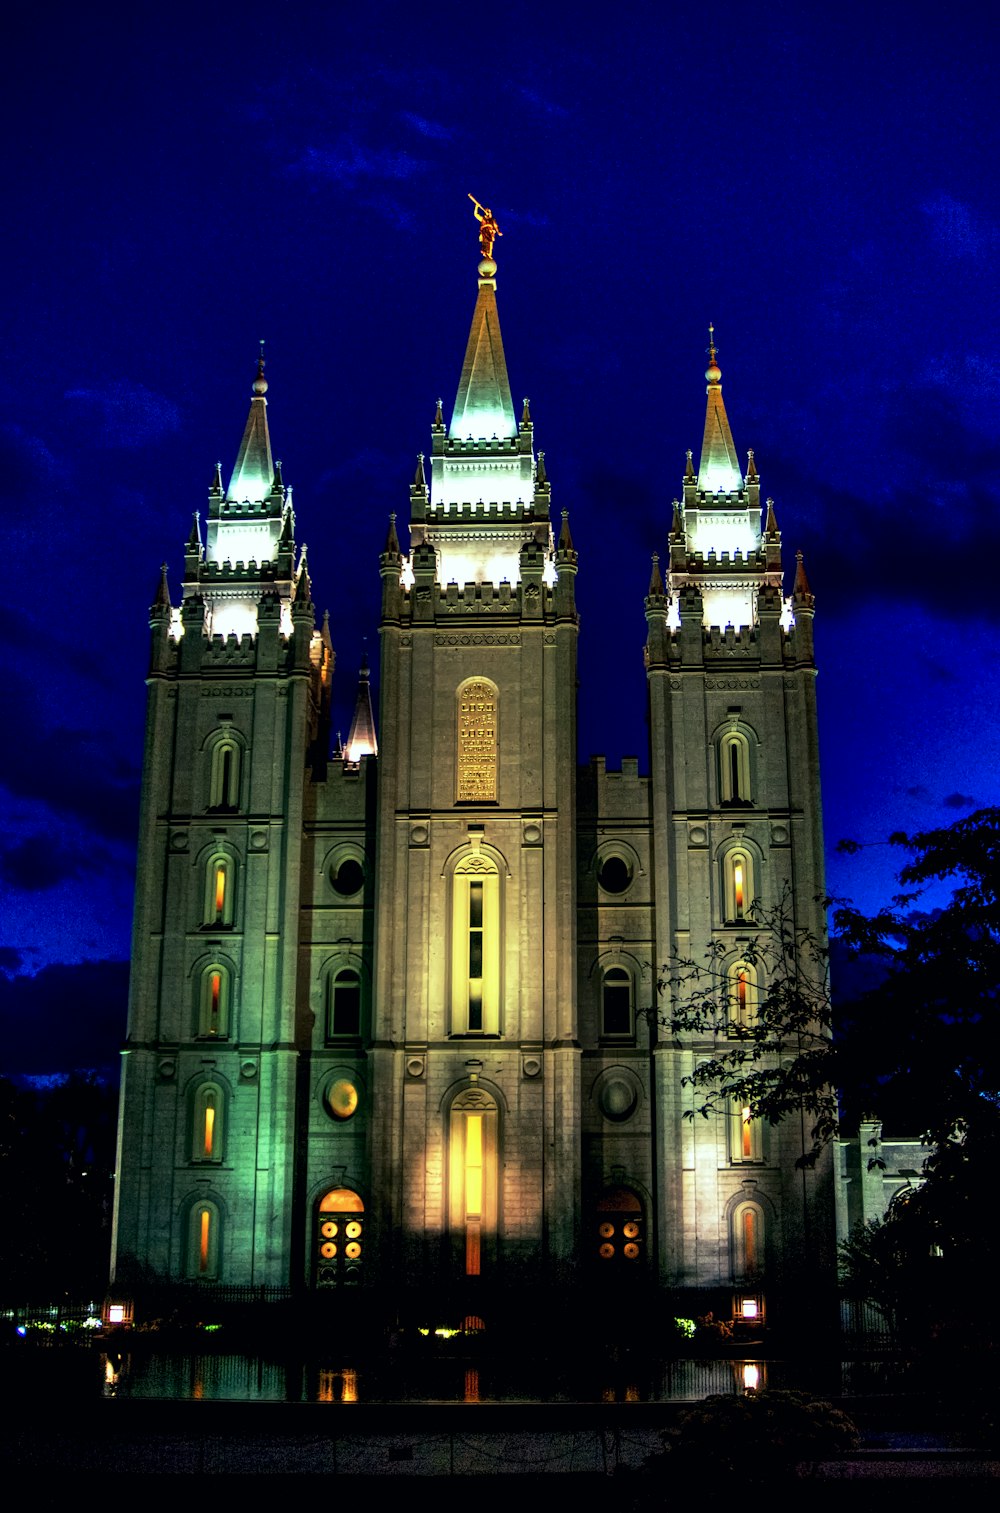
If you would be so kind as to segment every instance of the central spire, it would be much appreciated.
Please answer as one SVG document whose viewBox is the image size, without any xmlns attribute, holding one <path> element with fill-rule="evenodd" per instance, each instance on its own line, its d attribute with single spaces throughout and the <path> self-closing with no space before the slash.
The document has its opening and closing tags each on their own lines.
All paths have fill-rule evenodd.
<svg viewBox="0 0 1000 1513">
<path fill-rule="evenodd" d="M 500 232 L 490 210 L 474 201 L 476 217 L 480 224 L 480 246 L 484 254 L 479 264 L 478 292 L 449 433 L 452 440 L 507 439 L 516 437 L 517 431 L 500 328 L 496 297 L 496 264 L 492 256 L 494 240 Z"/>
<path fill-rule="evenodd" d="M 706 371 L 707 389 L 706 419 L 698 477 L 698 490 L 709 494 L 724 493 L 737 493 L 742 488 L 743 480 L 721 392 L 721 371 L 717 363 L 717 350 L 714 343 L 714 325 L 710 325 L 709 365 Z"/>
<path fill-rule="evenodd" d="M 266 411 L 266 396 L 268 385 L 264 373 L 263 341 L 261 341 L 257 372 L 253 387 L 249 414 L 226 498 L 231 501 L 260 503 L 270 492 L 275 478 Z"/>
</svg>

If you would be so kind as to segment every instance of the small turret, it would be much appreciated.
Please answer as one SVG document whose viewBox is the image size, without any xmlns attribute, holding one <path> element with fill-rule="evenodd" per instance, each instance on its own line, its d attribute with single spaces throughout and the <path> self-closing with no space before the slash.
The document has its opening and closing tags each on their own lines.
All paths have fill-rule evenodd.
<svg viewBox="0 0 1000 1513">
<path fill-rule="evenodd" d="M 378 750 L 370 691 L 370 679 L 368 659 L 365 652 L 361 664 L 354 713 L 344 754 L 345 762 L 357 765 L 364 756 L 376 756 Z"/>
</svg>

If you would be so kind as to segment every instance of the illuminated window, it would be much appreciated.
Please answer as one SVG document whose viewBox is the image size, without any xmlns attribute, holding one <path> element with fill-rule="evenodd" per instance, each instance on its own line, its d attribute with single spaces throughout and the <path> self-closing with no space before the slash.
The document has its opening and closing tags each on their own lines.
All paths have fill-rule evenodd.
<svg viewBox="0 0 1000 1513">
<path fill-rule="evenodd" d="M 591 1240 L 591 1256 L 601 1268 L 608 1271 L 623 1268 L 634 1272 L 641 1264 L 645 1253 L 643 1208 L 639 1198 L 632 1190 L 624 1187 L 615 1187 L 605 1191 L 596 1207 Z"/>
<path fill-rule="evenodd" d="M 228 1033 L 231 987 L 230 973 L 223 964 L 215 963 L 203 969 L 199 977 L 198 1008 L 198 1035 L 204 1037 L 225 1037 Z"/>
<path fill-rule="evenodd" d="M 757 1023 L 758 999 L 758 983 L 756 967 L 751 963 L 741 961 L 729 966 L 728 975 L 730 1021 L 734 1028 L 746 1030 L 752 1028 Z"/>
<path fill-rule="evenodd" d="M 755 898 L 753 859 L 747 848 L 735 848 L 726 852 L 723 859 L 723 885 L 725 920 L 730 923 L 738 923 L 750 918 Z"/>
<path fill-rule="evenodd" d="M 217 1280 L 220 1274 L 221 1228 L 219 1211 L 215 1203 L 208 1200 L 201 1200 L 191 1207 L 189 1221 L 187 1275 L 196 1280 Z"/>
<path fill-rule="evenodd" d="M 745 734 L 740 731 L 727 731 L 719 743 L 719 782 L 721 801 L 724 805 L 747 806 L 752 802 L 750 744 Z"/>
<path fill-rule="evenodd" d="M 328 978 L 327 1001 L 327 1038 L 356 1037 L 361 1033 L 361 980 L 359 972 L 354 967 L 346 967 L 332 972 Z"/>
<path fill-rule="evenodd" d="M 234 917 L 235 865 L 232 859 L 223 853 L 211 857 L 206 865 L 205 892 L 203 919 L 205 926 L 212 928 L 228 928 L 232 926 Z"/>
<path fill-rule="evenodd" d="M 223 1144 L 225 1107 L 223 1090 L 218 1084 L 206 1082 L 199 1085 L 193 1098 L 193 1131 L 192 1156 L 195 1161 L 208 1162 L 220 1162 L 223 1158 Z"/>
<path fill-rule="evenodd" d="M 632 1001 L 632 980 L 629 972 L 620 967 L 611 967 L 604 972 L 602 983 L 602 1036 L 607 1037 L 629 1037 L 633 1034 Z"/>
<path fill-rule="evenodd" d="M 497 1212 L 497 1107 L 492 1097 L 481 1088 L 475 1086 L 458 1095 L 451 1107 L 449 1153 L 450 1228 L 459 1250 L 461 1268 L 467 1276 L 480 1276 L 491 1253 L 496 1230 Z"/>
<path fill-rule="evenodd" d="M 353 1118 L 358 1109 L 359 1097 L 357 1085 L 350 1077 L 336 1077 L 327 1087 L 325 1095 L 325 1105 L 330 1115 L 335 1121 L 343 1123 Z"/>
<path fill-rule="evenodd" d="M 759 1117 L 753 1117 L 747 1104 L 736 1102 L 730 1117 L 730 1159 L 735 1164 L 761 1163 L 763 1159 L 762 1126 Z"/>
<path fill-rule="evenodd" d="M 753 1281 L 763 1275 L 765 1268 L 765 1220 L 762 1208 L 756 1203 L 747 1201 L 738 1205 L 732 1214 L 731 1223 L 731 1236 L 733 1271 L 734 1279 L 739 1282 Z"/>
<path fill-rule="evenodd" d="M 338 1188 L 327 1192 L 321 1199 L 317 1209 L 314 1245 L 315 1279 L 318 1288 L 359 1284 L 361 1278 L 364 1238 L 364 1205 L 359 1195 L 350 1188 Z"/>
<path fill-rule="evenodd" d="M 234 810 L 239 808 L 241 765 L 241 750 L 233 736 L 226 736 L 214 743 L 211 750 L 210 792 L 209 805 L 213 809 Z"/>
<path fill-rule="evenodd" d="M 497 1034 L 500 1028 L 500 876 L 496 864 L 488 857 L 477 852 L 458 863 L 452 879 L 452 1033 Z"/>
</svg>

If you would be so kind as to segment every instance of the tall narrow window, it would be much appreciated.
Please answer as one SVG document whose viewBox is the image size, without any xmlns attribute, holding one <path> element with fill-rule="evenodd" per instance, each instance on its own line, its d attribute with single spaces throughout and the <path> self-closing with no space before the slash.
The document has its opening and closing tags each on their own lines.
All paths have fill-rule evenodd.
<svg viewBox="0 0 1000 1513">
<path fill-rule="evenodd" d="M 216 809 L 234 810 L 239 808 L 241 753 L 238 743 L 230 736 L 214 742 L 211 754 L 210 791 L 209 806 Z"/>
<path fill-rule="evenodd" d="M 452 1032 L 463 1034 L 498 1034 L 500 1029 L 500 874 L 495 862 L 480 853 L 474 853 L 458 863 L 452 881 Z"/>
<path fill-rule="evenodd" d="M 756 1202 L 744 1202 L 737 1207 L 732 1216 L 732 1232 L 731 1237 L 734 1280 L 742 1282 L 758 1280 L 765 1272 L 765 1222 L 763 1210 Z"/>
<path fill-rule="evenodd" d="M 497 1108 L 493 1098 L 478 1086 L 460 1094 L 451 1107 L 449 1150 L 450 1227 L 456 1243 L 459 1264 L 466 1276 L 479 1276 L 485 1269 L 496 1231 L 497 1217 Z"/>
<path fill-rule="evenodd" d="M 356 1037 L 360 1034 L 361 1022 L 361 976 L 355 968 L 347 967 L 331 973 L 328 983 L 327 1018 L 327 1038 Z"/>
<path fill-rule="evenodd" d="M 749 849 L 735 848 L 725 853 L 723 860 L 723 884 L 725 919 L 729 923 L 740 923 L 750 918 L 755 900 L 753 861 Z"/>
<path fill-rule="evenodd" d="M 198 1035 L 205 1037 L 225 1037 L 228 1032 L 230 980 L 228 969 L 220 964 L 213 964 L 201 972 L 198 1009 Z"/>
<path fill-rule="evenodd" d="M 632 1006 L 632 981 L 628 972 L 620 967 L 613 967 L 604 971 L 602 985 L 602 1036 L 609 1038 L 631 1037 L 633 1031 Z"/>
<path fill-rule="evenodd" d="M 730 1117 L 730 1160 L 736 1164 L 750 1163 L 755 1164 L 763 1161 L 762 1127 L 760 1117 L 754 1117 L 748 1104 L 737 1102 Z"/>
<path fill-rule="evenodd" d="M 223 1147 L 224 1101 L 222 1088 L 213 1083 L 203 1083 L 196 1089 L 193 1101 L 193 1126 L 192 1157 L 195 1161 L 208 1162 L 222 1161 Z"/>
<path fill-rule="evenodd" d="M 233 860 L 229 856 L 216 854 L 206 863 L 205 894 L 203 921 L 205 926 L 213 928 L 228 928 L 232 926 L 234 917 L 235 867 Z"/>
<path fill-rule="evenodd" d="M 216 1204 L 206 1199 L 196 1203 L 190 1210 L 187 1273 L 195 1280 L 217 1280 L 220 1272 L 220 1216 Z"/>
<path fill-rule="evenodd" d="M 751 780 L 750 745 L 748 738 L 742 731 L 729 730 L 719 741 L 719 761 L 720 797 L 723 805 L 747 807 L 752 801 Z"/>
<path fill-rule="evenodd" d="M 741 961 L 733 964 L 728 970 L 730 1022 L 734 1029 L 749 1030 L 756 1024 L 758 1008 L 758 985 L 756 968 L 752 963 Z"/>
</svg>

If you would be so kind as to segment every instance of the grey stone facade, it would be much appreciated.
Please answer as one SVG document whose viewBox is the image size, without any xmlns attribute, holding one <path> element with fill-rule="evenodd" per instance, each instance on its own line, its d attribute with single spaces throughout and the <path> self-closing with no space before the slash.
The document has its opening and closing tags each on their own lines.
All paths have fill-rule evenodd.
<svg viewBox="0 0 1000 1513">
<path fill-rule="evenodd" d="M 151 611 L 152 645 L 130 1015 L 123 1087 L 115 1235 L 116 1285 L 155 1280 L 335 1288 L 403 1279 L 414 1287 L 454 1278 L 552 1287 L 608 1277 L 758 1300 L 811 1287 L 833 1267 L 833 1165 L 797 1170 L 801 1129 L 744 1129 L 738 1111 L 692 1122 L 686 1077 L 712 1044 L 678 1042 L 655 1025 L 662 963 L 717 941 L 743 995 L 761 990 L 740 965 L 759 907 L 785 899 L 795 925 L 822 934 L 822 853 L 811 596 L 801 563 L 786 599 L 774 506 L 762 510 L 756 468 L 738 469 L 713 351 L 701 467 L 689 465 L 670 531 L 668 574 L 655 562 L 646 604 L 650 776 L 630 757 L 609 773 L 602 758 L 577 771 L 577 555 L 564 511 L 557 536 L 550 525 L 550 485 L 527 405 L 514 417 L 498 320 L 493 265 L 484 261 L 452 425 L 439 410 L 432 429 L 429 481 L 422 457 L 410 488 L 410 551 L 402 551 L 393 518 L 383 554 L 378 757 L 363 682 L 350 743 L 330 757 L 329 702 L 334 660 L 328 627 L 316 628 L 305 550 L 297 554 L 291 494 L 271 456 L 262 361 L 232 483 L 212 482 L 205 545 L 197 519 L 187 548 L 182 604 L 175 610 L 163 582 Z"/>
</svg>

